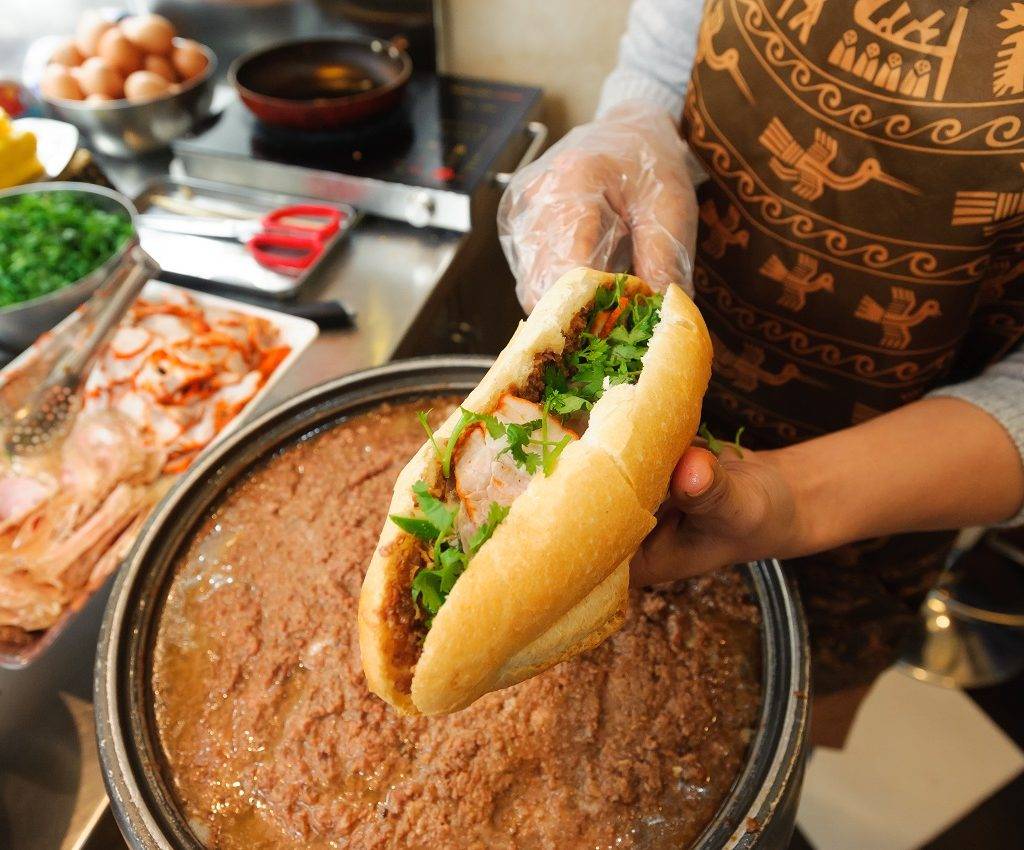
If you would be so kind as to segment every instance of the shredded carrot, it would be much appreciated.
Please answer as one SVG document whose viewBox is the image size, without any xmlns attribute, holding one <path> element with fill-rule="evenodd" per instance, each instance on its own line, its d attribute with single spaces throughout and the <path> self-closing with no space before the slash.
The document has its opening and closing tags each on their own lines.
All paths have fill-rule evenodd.
<svg viewBox="0 0 1024 850">
<path fill-rule="evenodd" d="M 615 309 L 610 312 L 603 324 L 598 335 L 603 338 L 608 336 L 614 328 L 619 318 L 628 305 L 628 298 L 625 296 L 621 296 Z"/>
<path fill-rule="evenodd" d="M 265 380 L 270 376 L 291 351 L 291 346 L 279 346 L 268 349 L 263 352 L 262 360 L 257 367 Z"/>
<path fill-rule="evenodd" d="M 608 311 L 599 311 L 593 318 L 590 326 L 588 330 L 591 334 L 597 335 L 603 327 L 608 315 Z"/>
<path fill-rule="evenodd" d="M 160 333 L 160 326 L 152 322 L 141 326 L 149 332 L 146 343 L 133 352 L 104 350 L 85 395 L 88 408 L 112 408 L 133 395 L 139 396 L 143 405 L 131 404 L 132 416 L 145 442 L 162 448 L 168 453 L 163 472 L 171 474 L 183 471 L 209 442 L 208 436 L 200 440 L 186 433 L 206 417 L 212 417 L 212 428 L 203 428 L 207 435 L 219 433 L 249 403 L 251 393 L 241 402 L 216 398 L 220 391 L 241 382 L 249 373 L 258 372 L 243 389 L 260 388 L 290 353 L 290 346 L 281 345 L 277 326 L 263 318 L 219 309 L 210 315 L 191 298 L 185 295 L 182 301 L 166 302 L 137 299 L 123 325 L 132 328 L 150 316 L 174 316 L 191 332 L 185 339 L 174 340 Z M 161 414 L 176 423 L 177 429 L 162 427 L 158 432 L 149 420 Z"/>
<path fill-rule="evenodd" d="M 163 468 L 164 474 L 174 474 L 182 472 L 190 465 L 195 456 L 196 452 L 178 455 L 166 462 Z"/>
</svg>

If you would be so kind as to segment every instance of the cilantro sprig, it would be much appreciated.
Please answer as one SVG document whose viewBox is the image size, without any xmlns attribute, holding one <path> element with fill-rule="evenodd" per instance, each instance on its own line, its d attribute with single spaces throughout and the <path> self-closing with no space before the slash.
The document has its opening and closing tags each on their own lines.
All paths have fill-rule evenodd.
<svg viewBox="0 0 1024 850">
<path fill-rule="evenodd" d="M 487 519 L 474 534 L 469 541 L 470 554 L 474 554 L 490 539 L 497 527 L 508 515 L 510 507 L 502 506 L 497 503 L 491 502 Z"/>
<path fill-rule="evenodd" d="M 437 454 L 445 478 L 450 477 L 453 452 L 463 432 L 475 423 L 483 424 L 493 439 L 505 438 L 507 444 L 498 454 L 510 453 L 516 465 L 532 475 L 542 468 L 546 476 L 550 475 L 559 456 L 571 439 L 568 434 L 558 441 L 548 440 L 548 422 L 550 415 L 550 406 L 545 404 L 541 418 L 522 423 L 503 423 L 491 414 L 481 414 L 462 408 L 458 422 L 442 449 L 428 421 L 429 411 L 417 413 L 417 416 Z M 542 432 L 539 440 L 533 436 L 538 430 Z M 539 452 L 529 450 L 533 446 L 539 447 Z"/>
<path fill-rule="evenodd" d="M 415 500 L 422 516 L 391 515 L 389 519 L 402 529 L 431 545 L 431 566 L 419 570 L 413 578 L 411 592 L 413 600 L 424 613 L 428 629 L 457 581 L 468 566 L 469 560 L 491 537 L 510 509 L 491 502 L 487 518 L 469 541 L 469 552 L 465 551 L 454 529 L 457 507 L 451 508 L 431 493 L 426 483 L 421 480 L 412 485 Z"/>
<path fill-rule="evenodd" d="M 550 410 L 561 416 L 571 415 L 581 410 L 589 410 L 611 385 L 637 382 L 642 368 L 642 361 L 660 317 L 662 298 L 660 294 L 647 295 L 636 294 L 629 298 L 607 334 L 593 332 L 595 318 L 622 303 L 626 277 L 619 274 L 611 287 L 598 288 L 587 322 L 588 329 L 582 333 L 580 347 L 566 356 L 559 366 L 546 366 L 544 374 L 544 399 Z"/>
<path fill-rule="evenodd" d="M 476 413 L 460 407 L 460 417 L 442 450 L 437 440 L 435 432 L 429 424 L 428 417 L 430 410 L 418 412 L 417 417 L 425 431 L 436 453 L 441 464 L 443 477 L 449 478 L 451 474 L 451 463 L 454 451 L 463 432 L 472 425 L 478 423 L 483 423 L 492 437 L 496 438 L 504 434 L 504 428 L 492 415 Z"/>
<path fill-rule="evenodd" d="M 716 457 L 720 456 L 722 451 L 728 446 L 732 446 L 736 451 L 738 455 L 741 459 L 745 456 L 740 441 L 746 426 L 741 426 L 737 431 L 732 442 L 723 441 L 715 437 L 710 430 L 706 423 L 702 422 L 698 430 L 698 435 L 706 440 L 709 449 Z"/>
</svg>

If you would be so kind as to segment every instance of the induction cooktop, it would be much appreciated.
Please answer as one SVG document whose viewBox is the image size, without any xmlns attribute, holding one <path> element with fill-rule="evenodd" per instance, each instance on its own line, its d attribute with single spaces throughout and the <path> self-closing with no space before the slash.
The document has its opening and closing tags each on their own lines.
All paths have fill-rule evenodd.
<svg viewBox="0 0 1024 850">
<path fill-rule="evenodd" d="M 527 125 L 539 106 L 540 89 L 452 76 L 414 73 L 400 106 L 361 124 L 335 130 L 301 131 L 263 125 L 235 98 L 212 125 L 195 136 L 174 142 L 173 149 L 189 176 L 349 203 L 364 211 L 423 225 L 467 231 L 471 225 L 471 201 L 476 192 L 492 178 L 498 158 L 512 146 L 523 147 Z"/>
</svg>

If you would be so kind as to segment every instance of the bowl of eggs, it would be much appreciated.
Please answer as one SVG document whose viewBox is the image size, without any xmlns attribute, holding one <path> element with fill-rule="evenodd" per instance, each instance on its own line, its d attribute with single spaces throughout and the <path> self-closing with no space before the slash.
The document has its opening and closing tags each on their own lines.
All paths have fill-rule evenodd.
<svg viewBox="0 0 1024 850">
<path fill-rule="evenodd" d="M 210 49 L 195 41 L 178 36 L 172 23 L 156 13 L 133 16 L 114 22 L 91 10 L 80 17 L 74 38 L 61 42 L 53 52 L 40 80 L 40 94 L 53 116 L 73 124 L 89 135 L 98 151 L 115 156 L 132 156 L 166 147 L 174 139 L 188 132 L 210 114 L 216 58 Z"/>
</svg>

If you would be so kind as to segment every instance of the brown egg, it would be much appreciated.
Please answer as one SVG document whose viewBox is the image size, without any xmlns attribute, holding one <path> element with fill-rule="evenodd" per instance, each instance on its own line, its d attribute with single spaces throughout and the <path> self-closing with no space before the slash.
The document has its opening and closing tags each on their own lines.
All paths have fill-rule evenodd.
<svg viewBox="0 0 1024 850">
<path fill-rule="evenodd" d="M 159 75 L 170 83 L 174 83 L 178 81 L 178 76 L 170 61 L 166 57 L 155 54 L 150 54 L 144 57 L 144 69 L 151 72 Z"/>
<path fill-rule="evenodd" d="M 66 66 L 54 63 L 49 65 L 44 69 L 40 84 L 41 90 L 44 96 L 52 99 L 79 100 L 83 99 L 83 92 L 78 82 Z"/>
<path fill-rule="evenodd" d="M 109 66 L 123 75 L 127 75 L 143 68 L 144 54 L 136 45 L 129 41 L 118 27 L 114 27 L 103 33 L 98 43 L 97 54 Z"/>
<path fill-rule="evenodd" d="M 176 70 L 183 80 L 188 80 L 201 74 L 205 71 L 207 64 L 207 58 L 200 45 L 195 41 L 184 39 L 175 44 L 172 54 L 172 62 Z"/>
<path fill-rule="evenodd" d="M 145 52 L 166 55 L 172 51 L 172 41 L 176 33 L 172 24 L 165 18 L 156 14 L 146 14 L 127 18 L 120 25 L 123 32 L 132 42 Z"/>
<path fill-rule="evenodd" d="M 50 57 L 50 61 L 68 67 L 72 67 L 80 65 L 84 58 L 76 46 L 74 41 L 69 39 L 58 46 Z"/>
<path fill-rule="evenodd" d="M 110 67 L 100 57 L 90 57 L 84 61 L 80 67 L 76 76 L 81 89 L 86 95 L 95 94 L 105 95 L 113 99 L 119 99 L 123 97 L 123 78 L 117 71 Z"/>
<path fill-rule="evenodd" d="M 125 96 L 131 102 L 140 102 L 149 101 L 165 95 L 168 91 L 169 83 L 165 78 L 153 72 L 142 70 L 134 73 L 127 77 L 124 84 Z"/>
<path fill-rule="evenodd" d="M 113 99 L 105 95 L 96 93 L 88 95 L 85 99 L 85 103 L 94 104 L 107 103 L 112 101 Z"/>
<path fill-rule="evenodd" d="M 112 28 L 114 24 L 95 11 L 90 10 L 83 13 L 80 18 L 76 29 L 75 44 L 82 57 L 90 57 L 96 55 L 99 39 L 108 29 Z"/>
</svg>

